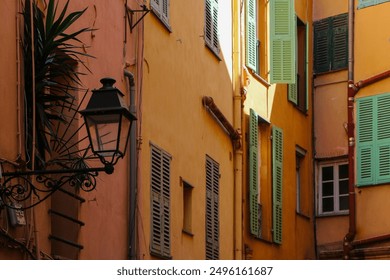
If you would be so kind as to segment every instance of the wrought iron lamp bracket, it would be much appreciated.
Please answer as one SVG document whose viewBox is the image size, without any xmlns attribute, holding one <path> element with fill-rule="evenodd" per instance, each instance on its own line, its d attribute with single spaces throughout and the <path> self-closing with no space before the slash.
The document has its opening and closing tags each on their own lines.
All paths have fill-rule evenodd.
<svg viewBox="0 0 390 280">
<path fill-rule="evenodd" d="M 141 5 L 142 10 L 134 10 L 129 7 L 126 4 L 126 12 L 129 23 L 130 28 L 131 32 L 137 24 L 150 12 L 150 9 L 147 8 L 146 5 Z M 135 13 L 142 13 L 141 17 L 140 17 L 135 23 L 133 18 Z"/>
<path fill-rule="evenodd" d="M 112 173 L 113 166 L 108 164 L 103 167 L 94 168 L 78 169 L 48 170 L 41 170 L 14 172 L 6 172 L 1 174 L 3 179 L 0 183 L 0 206 L 4 206 L 16 209 L 26 209 L 31 208 L 44 201 L 60 188 L 67 184 L 72 187 L 78 188 L 86 192 L 90 192 L 96 188 L 96 178 L 100 172 Z M 19 204 L 29 200 L 33 201 L 29 205 L 20 207 Z"/>
</svg>

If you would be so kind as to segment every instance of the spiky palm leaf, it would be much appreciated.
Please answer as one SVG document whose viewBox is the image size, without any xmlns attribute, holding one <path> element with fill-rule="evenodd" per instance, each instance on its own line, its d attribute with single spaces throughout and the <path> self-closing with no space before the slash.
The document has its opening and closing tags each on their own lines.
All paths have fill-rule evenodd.
<svg viewBox="0 0 390 280">
<path fill-rule="evenodd" d="M 84 66 L 84 69 L 89 70 L 84 63 L 83 59 L 91 56 L 82 51 L 82 43 L 78 37 L 83 33 L 91 31 L 91 28 L 82 28 L 73 32 L 67 32 L 68 28 L 72 26 L 84 13 L 86 9 L 79 11 L 68 13 L 69 0 L 68 0 L 60 12 L 56 0 L 49 0 L 45 15 L 39 8 L 34 0 L 25 0 L 23 13 L 25 25 L 24 30 L 24 65 L 26 117 L 26 158 L 30 159 L 33 149 L 35 149 L 35 161 L 38 167 L 45 166 L 45 153 L 51 153 L 51 148 L 48 139 L 59 138 L 53 125 L 57 121 L 65 122 L 69 121 L 59 108 L 66 107 L 74 111 L 75 92 L 81 87 L 80 75 L 85 74 L 78 70 L 80 65 Z M 35 106 L 36 131 L 35 148 L 33 144 L 33 106 L 34 102 Z M 32 56 L 32 46 L 34 46 L 35 77 L 32 74 L 33 61 Z M 33 78 L 35 78 L 35 98 L 33 92 Z M 31 14 L 33 18 L 33 26 L 31 26 Z M 29 7 L 32 1 L 32 13 Z M 32 34 L 34 34 L 34 42 L 32 42 Z"/>
</svg>

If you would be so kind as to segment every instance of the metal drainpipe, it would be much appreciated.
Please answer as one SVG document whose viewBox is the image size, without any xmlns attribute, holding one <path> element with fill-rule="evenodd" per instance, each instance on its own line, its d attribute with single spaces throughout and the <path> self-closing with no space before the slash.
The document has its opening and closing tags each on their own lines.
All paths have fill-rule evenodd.
<svg viewBox="0 0 390 280">
<path fill-rule="evenodd" d="M 352 241 L 354 240 L 356 233 L 356 219 L 355 184 L 355 127 L 353 115 L 354 111 L 354 100 L 357 90 L 354 84 L 354 13 L 354 0 L 349 0 L 349 4 L 348 15 L 349 19 L 348 40 L 348 97 L 347 104 L 348 126 L 347 132 L 348 138 L 348 152 L 349 174 L 349 230 L 344 239 L 343 247 L 345 260 L 350 258 L 350 252 L 352 248 Z"/>
<path fill-rule="evenodd" d="M 130 182 L 129 205 L 129 229 L 128 236 L 129 240 L 128 257 L 130 259 L 136 259 L 136 213 L 137 179 L 137 155 L 136 157 L 137 149 L 136 140 L 137 122 L 135 121 L 132 125 L 130 133 L 130 156 L 129 161 L 130 167 Z M 129 82 L 130 88 L 130 112 L 137 116 L 137 110 L 135 104 L 135 84 L 134 75 L 130 72 L 124 68 L 124 74 L 127 78 Z"/>
</svg>

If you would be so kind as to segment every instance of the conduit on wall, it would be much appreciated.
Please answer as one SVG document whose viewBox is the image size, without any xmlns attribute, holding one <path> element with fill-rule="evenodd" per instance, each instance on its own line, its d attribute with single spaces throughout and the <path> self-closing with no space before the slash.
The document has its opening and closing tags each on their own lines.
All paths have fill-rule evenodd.
<svg viewBox="0 0 390 280">
<path fill-rule="evenodd" d="M 229 122 L 217 106 L 212 98 L 213 97 L 205 96 L 202 99 L 202 103 L 210 113 L 216 120 L 229 136 L 233 142 L 235 148 L 238 149 L 241 147 L 240 135 L 238 131 L 234 129 L 233 125 L 229 123 Z"/>
</svg>

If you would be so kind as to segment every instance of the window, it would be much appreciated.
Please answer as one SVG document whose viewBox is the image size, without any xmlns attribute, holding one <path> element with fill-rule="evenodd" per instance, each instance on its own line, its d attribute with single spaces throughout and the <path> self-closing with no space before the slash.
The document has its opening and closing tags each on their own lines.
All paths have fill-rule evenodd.
<svg viewBox="0 0 390 280">
<path fill-rule="evenodd" d="M 170 166 L 171 156 L 164 151 L 152 145 L 151 148 L 151 246 L 150 246 L 152 254 L 163 258 L 170 258 L 170 182 Z"/>
<path fill-rule="evenodd" d="M 390 182 L 390 93 L 361 98 L 357 99 L 357 172 L 357 185 L 360 186 L 381 184 Z"/>
<path fill-rule="evenodd" d="M 209 157 L 207 155 L 206 160 L 206 222 L 206 259 L 219 259 L 219 175 L 219 164 Z"/>
<path fill-rule="evenodd" d="M 270 79 L 271 83 L 281 83 L 294 84 L 296 79 L 296 75 L 295 58 L 296 54 L 295 50 L 296 46 L 296 37 L 294 1 L 288 0 L 274 0 L 270 2 L 270 53 Z"/>
<path fill-rule="evenodd" d="M 332 164 L 324 164 L 320 166 L 320 175 L 319 198 L 319 214 L 333 214 L 348 213 L 349 206 L 349 202 L 348 198 L 349 194 L 348 183 L 348 163 L 334 163 Z"/>
<path fill-rule="evenodd" d="M 389 2 L 389 0 L 359 0 L 358 5 L 357 9 L 358 8 L 359 9 L 371 6 L 376 5 L 387 2 Z"/>
<path fill-rule="evenodd" d="M 213 53 L 218 56 L 220 51 L 219 41 L 218 26 L 218 0 L 206 0 L 205 3 L 205 27 L 204 36 L 205 42 L 206 44 Z"/>
<path fill-rule="evenodd" d="M 342 14 L 337 16 L 331 17 L 313 23 L 314 29 L 314 68 L 316 73 L 323 73 L 347 68 L 348 64 L 348 14 Z"/>
<path fill-rule="evenodd" d="M 303 208 L 303 201 L 302 201 L 304 189 L 303 185 L 302 185 L 304 181 L 303 174 L 303 164 L 306 153 L 306 151 L 301 148 L 297 147 L 296 148 L 296 209 L 297 213 L 302 214 L 304 213 Z"/>
<path fill-rule="evenodd" d="M 273 195 L 272 193 L 273 201 L 273 240 L 275 243 L 282 244 L 282 198 L 283 176 L 283 132 L 280 128 L 273 126 L 272 129 L 272 181 Z"/>
<path fill-rule="evenodd" d="M 189 184 L 183 180 L 182 184 L 183 190 L 183 232 L 192 235 L 192 191 L 193 187 Z"/>
<path fill-rule="evenodd" d="M 151 9 L 153 12 L 162 22 L 168 29 L 170 29 L 169 18 L 169 0 L 152 0 L 150 1 Z"/>
<path fill-rule="evenodd" d="M 307 55 L 307 27 L 298 17 L 296 26 L 297 30 L 296 34 L 297 38 L 296 42 L 297 48 L 297 58 L 295 62 L 296 72 L 296 80 L 294 84 L 289 84 L 288 89 L 288 100 L 295 104 L 300 111 L 305 112 L 307 111 L 308 88 L 307 85 L 307 66 L 306 68 L 308 58 Z"/>
</svg>

